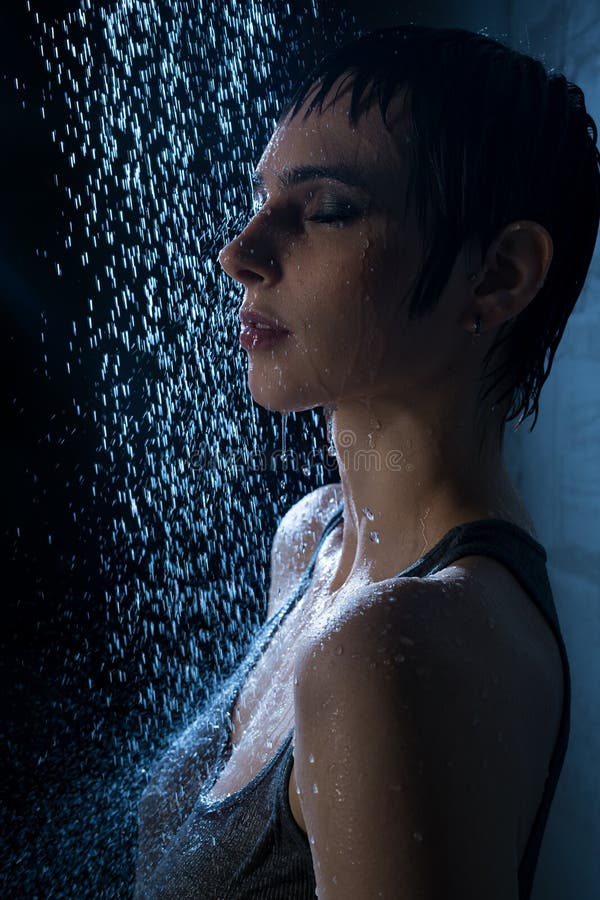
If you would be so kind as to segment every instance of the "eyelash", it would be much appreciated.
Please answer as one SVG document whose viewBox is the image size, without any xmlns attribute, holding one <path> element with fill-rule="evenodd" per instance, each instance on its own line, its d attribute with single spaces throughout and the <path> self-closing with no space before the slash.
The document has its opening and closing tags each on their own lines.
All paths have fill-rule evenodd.
<svg viewBox="0 0 600 900">
<path fill-rule="evenodd" d="M 351 220 L 356 217 L 357 213 L 350 204 L 345 204 L 339 207 L 334 206 L 329 212 L 323 211 L 319 214 L 309 217 L 307 221 L 312 221 L 324 224 L 331 224 L 338 223 L 336 227 L 343 227 L 343 223 Z"/>
<path fill-rule="evenodd" d="M 307 218 L 308 221 L 331 225 L 337 227 L 343 227 L 343 223 L 354 219 L 358 214 L 357 210 L 353 208 L 350 203 L 343 203 L 342 205 L 330 204 L 325 203 L 323 210 L 321 212 Z M 251 204 L 251 215 L 254 216 L 258 214 L 264 205 L 264 201 L 256 200 Z M 330 212 L 327 211 L 328 205 Z"/>
</svg>

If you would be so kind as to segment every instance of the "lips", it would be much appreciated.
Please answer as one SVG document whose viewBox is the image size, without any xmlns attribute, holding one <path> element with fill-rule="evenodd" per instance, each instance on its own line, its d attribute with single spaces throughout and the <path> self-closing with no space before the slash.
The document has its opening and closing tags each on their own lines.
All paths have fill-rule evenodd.
<svg viewBox="0 0 600 900">
<path fill-rule="evenodd" d="M 244 329 L 255 329 L 266 334 L 273 332 L 280 334 L 290 334 L 290 332 L 281 321 L 272 316 L 254 309 L 242 309 L 240 312 L 240 321 Z"/>
</svg>

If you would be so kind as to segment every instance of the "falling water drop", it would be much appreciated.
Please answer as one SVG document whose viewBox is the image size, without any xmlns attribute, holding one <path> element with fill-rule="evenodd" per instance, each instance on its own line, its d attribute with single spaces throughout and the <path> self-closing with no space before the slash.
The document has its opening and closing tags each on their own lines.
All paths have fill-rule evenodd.
<svg viewBox="0 0 600 900">
<path fill-rule="evenodd" d="M 287 425 L 288 413 L 281 413 L 281 456 L 282 464 L 285 471 L 287 464 L 287 448 L 286 444 L 287 438 Z"/>
<path fill-rule="evenodd" d="M 336 453 L 335 445 L 333 441 L 333 409 L 329 407 L 326 411 L 326 430 L 328 446 L 327 449 L 328 456 L 335 457 Z"/>
</svg>

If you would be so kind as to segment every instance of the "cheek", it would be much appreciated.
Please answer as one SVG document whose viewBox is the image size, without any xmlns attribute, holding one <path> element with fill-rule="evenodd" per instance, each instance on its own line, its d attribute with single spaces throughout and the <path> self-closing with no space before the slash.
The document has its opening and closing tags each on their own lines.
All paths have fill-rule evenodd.
<svg viewBox="0 0 600 900">
<path fill-rule="evenodd" d="M 332 259 L 321 269 L 316 278 L 303 279 L 301 294 L 304 298 L 299 318 L 303 340 L 307 349 L 317 352 L 324 347 L 331 348 L 332 338 L 339 347 L 347 350 L 356 340 L 356 336 L 363 331 L 365 325 L 364 314 L 370 303 L 368 296 L 369 289 L 359 250 L 355 256 L 349 254 L 346 261 Z"/>
</svg>

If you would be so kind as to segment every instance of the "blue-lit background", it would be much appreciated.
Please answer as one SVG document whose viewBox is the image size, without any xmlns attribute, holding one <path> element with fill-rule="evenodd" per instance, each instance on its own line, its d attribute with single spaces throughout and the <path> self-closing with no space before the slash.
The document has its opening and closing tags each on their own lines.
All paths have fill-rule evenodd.
<svg viewBox="0 0 600 900">
<path fill-rule="evenodd" d="M 8 788 L 4 809 L 1 896 L 124 897 L 131 891 L 136 801 L 148 762 L 191 717 L 219 677 L 234 665 L 264 613 L 271 534 L 284 509 L 312 487 L 334 478 L 322 420 L 313 413 L 287 421 L 288 463 L 281 459 L 281 419 L 253 406 L 245 386 L 245 355 L 238 350 L 235 312 L 241 298 L 218 268 L 215 255 L 249 214 L 248 171 L 258 159 L 289 86 L 331 43 L 362 29 L 409 21 L 480 29 L 552 64 L 583 87 L 591 114 L 600 121 L 600 16 L 588 2 L 387 3 L 171 2 L 18 2 L 2 15 L 0 279 L 4 384 L 2 537 L 5 545 L 2 658 L 5 675 L 2 752 Z M 533 900 L 591 899 L 600 880 L 600 725 L 598 707 L 600 624 L 600 540 L 595 526 L 600 517 L 600 326 L 598 253 L 544 388 L 536 430 L 507 431 L 507 459 L 548 552 L 550 577 L 571 661 L 574 687 L 571 744 L 548 825 Z"/>
</svg>

